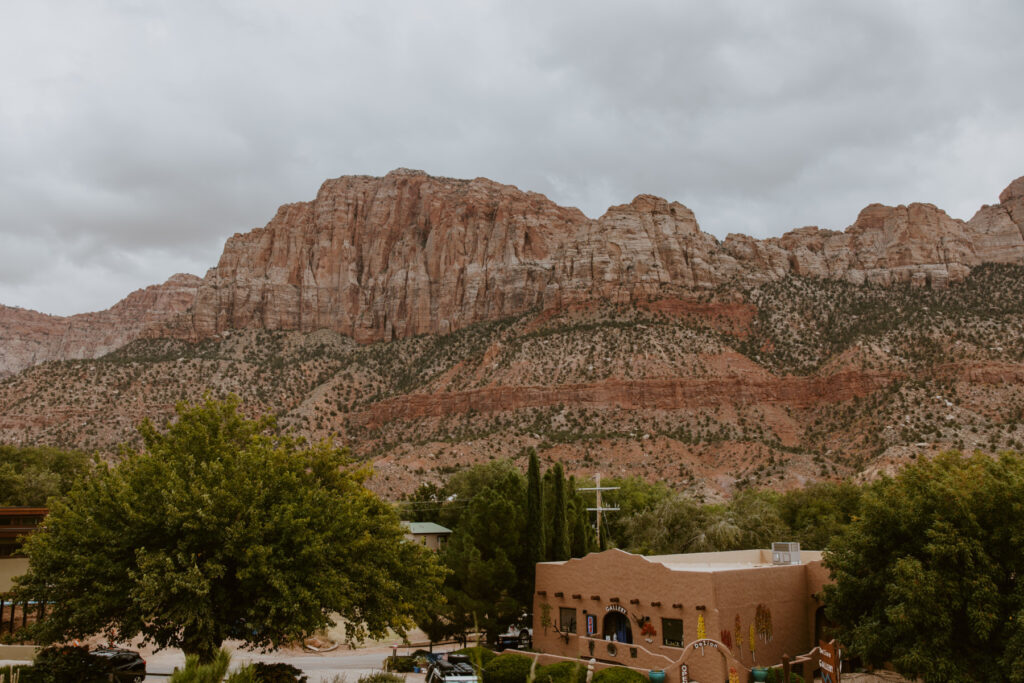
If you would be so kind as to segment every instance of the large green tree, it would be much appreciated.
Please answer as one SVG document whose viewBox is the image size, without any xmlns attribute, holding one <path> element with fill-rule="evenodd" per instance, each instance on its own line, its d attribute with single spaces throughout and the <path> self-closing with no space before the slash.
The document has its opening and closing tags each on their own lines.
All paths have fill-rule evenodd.
<svg viewBox="0 0 1024 683">
<path fill-rule="evenodd" d="M 336 614 L 348 621 L 350 637 L 381 636 L 388 627 L 404 630 L 414 616 L 438 601 L 443 572 L 430 552 L 403 540 L 403 532 L 392 509 L 362 486 L 366 473 L 348 469 L 345 452 L 325 444 L 311 448 L 277 432 L 272 419 L 249 420 L 240 415 L 237 397 L 177 407 L 176 419 L 159 428 L 147 421 L 140 427 L 145 449 L 77 484 L 67 496 L 55 503 L 42 530 L 25 543 L 30 570 L 16 582 L 17 599 L 45 600 L 51 606 L 46 619 L 31 627 L 31 636 L 42 642 L 56 642 L 97 633 L 118 641 L 140 636 L 160 647 L 175 646 L 208 662 L 226 638 L 240 639 L 257 648 L 275 648 L 332 624 Z"/>
<path fill-rule="evenodd" d="M 789 491 L 778 498 L 778 514 L 789 531 L 787 538 L 778 539 L 799 541 L 804 549 L 824 550 L 851 522 L 859 510 L 861 487 L 850 482 L 818 482 L 803 488 Z"/>
<path fill-rule="evenodd" d="M 442 512 L 442 517 L 454 531 L 441 557 L 451 572 L 445 582 L 447 620 L 456 632 L 477 628 L 484 630 L 491 642 L 528 608 L 533 586 L 533 566 L 530 562 L 525 536 L 526 524 L 525 504 L 526 484 L 523 475 L 509 461 L 494 461 L 465 470 L 454 475 L 446 488 L 450 500 Z"/>
<path fill-rule="evenodd" d="M 885 479 L 864 491 L 859 513 L 842 536 L 833 540 L 824 558 L 836 582 L 825 589 L 826 613 L 838 625 L 836 635 L 852 652 L 874 666 L 891 661 L 901 673 L 931 681 L 1024 681 L 1024 526 L 1024 460 L 1019 454 L 1005 454 L 995 459 L 979 453 L 966 458 L 955 452 L 912 464 L 893 479 Z"/>
</svg>

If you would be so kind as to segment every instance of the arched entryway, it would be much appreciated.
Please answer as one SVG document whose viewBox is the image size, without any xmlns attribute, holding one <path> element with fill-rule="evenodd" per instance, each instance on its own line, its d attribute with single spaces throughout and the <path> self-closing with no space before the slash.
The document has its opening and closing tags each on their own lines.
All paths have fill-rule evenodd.
<svg viewBox="0 0 1024 683">
<path fill-rule="evenodd" d="M 633 643 L 632 634 L 629 620 L 627 616 L 616 611 L 611 611 L 606 614 L 603 623 L 603 634 L 605 639 L 609 639 L 624 643 Z"/>
<path fill-rule="evenodd" d="M 818 607 L 815 613 L 815 642 L 826 641 L 829 639 L 830 631 L 834 625 L 827 619 L 824 607 Z"/>
</svg>

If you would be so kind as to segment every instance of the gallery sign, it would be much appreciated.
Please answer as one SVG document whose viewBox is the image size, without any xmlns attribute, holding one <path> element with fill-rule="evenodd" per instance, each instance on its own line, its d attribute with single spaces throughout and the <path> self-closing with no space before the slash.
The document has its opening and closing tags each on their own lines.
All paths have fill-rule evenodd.
<svg viewBox="0 0 1024 683">
<path fill-rule="evenodd" d="M 840 683 L 840 670 L 839 661 L 834 643 L 827 643 L 823 641 L 819 641 L 819 660 L 818 665 L 821 672 L 822 683 Z"/>
</svg>

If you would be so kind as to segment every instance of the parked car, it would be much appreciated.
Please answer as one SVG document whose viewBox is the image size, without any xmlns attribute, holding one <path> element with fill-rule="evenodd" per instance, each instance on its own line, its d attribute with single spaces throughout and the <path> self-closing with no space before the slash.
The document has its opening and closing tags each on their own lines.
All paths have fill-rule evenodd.
<svg viewBox="0 0 1024 683">
<path fill-rule="evenodd" d="M 506 632 L 498 636 L 496 646 L 496 651 L 502 651 L 508 649 L 514 649 L 527 650 L 532 648 L 532 633 L 531 618 L 529 614 L 524 613 L 520 617 Z"/>
<path fill-rule="evenodd" d="M 450 653 L 444 657 L 430 663 L 427 669 L 425 679 L 426 683 L 479 683 L 479 678 L 467 655 Z"/>
<path fill-rule="evenodd" d="M 532 648 L 532 629 L 524 628 L 517 632 L 513 629 L 506 633 L 498 636 L 495 648 L 496 651 L 500 652 L 506 650 L 527 650 Z"/>
<path fill-rule="evenodd" d="M 120 682 L 142 683 L 146 676 L 146 662 L 138 652 L 119 648 L 108 647 L 92 650 L 89 654 L 94 657 L 102 659 L 107 663 L 109 672 L 113 674 L 116 680 Z"/>
</svg>

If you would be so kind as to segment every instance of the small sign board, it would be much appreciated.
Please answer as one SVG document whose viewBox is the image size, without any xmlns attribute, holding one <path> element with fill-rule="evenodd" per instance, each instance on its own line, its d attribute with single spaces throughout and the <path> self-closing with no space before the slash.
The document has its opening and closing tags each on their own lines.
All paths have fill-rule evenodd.
<svg viewBox="0 0 1024 683">
<path fill-rule="evenodd" d="M 590 614 L 586 614 L 586 625 L 587 635 L 593 635 L 597 633 L 597 622 L 596 615 Z"/>
<path fill-rule="evenodd" d="M 706 647 L 713 648 L 718 648 L 718 644 L 716 641 L 709 639 L 703 639 L 699 640 L 693 641 L 692 646 L 695 648 L 700 648 L 702 649 Z"/>
<path fill-rule="evenodd" d="M 691 683 L 688 675 L 688 666 L 685 664 L 681 664 L 680 667 L 681 683 Z"/>
<path fill-rule="evenodd" d="M 827 643 L 823 641 L 819 641 L 819 648 L 820 652 L 818 660 L 818 666 L 820 670 L 822 683 L 840 683 L 840 670 L 839 661 L 834 643 Z"/>
</svg>

